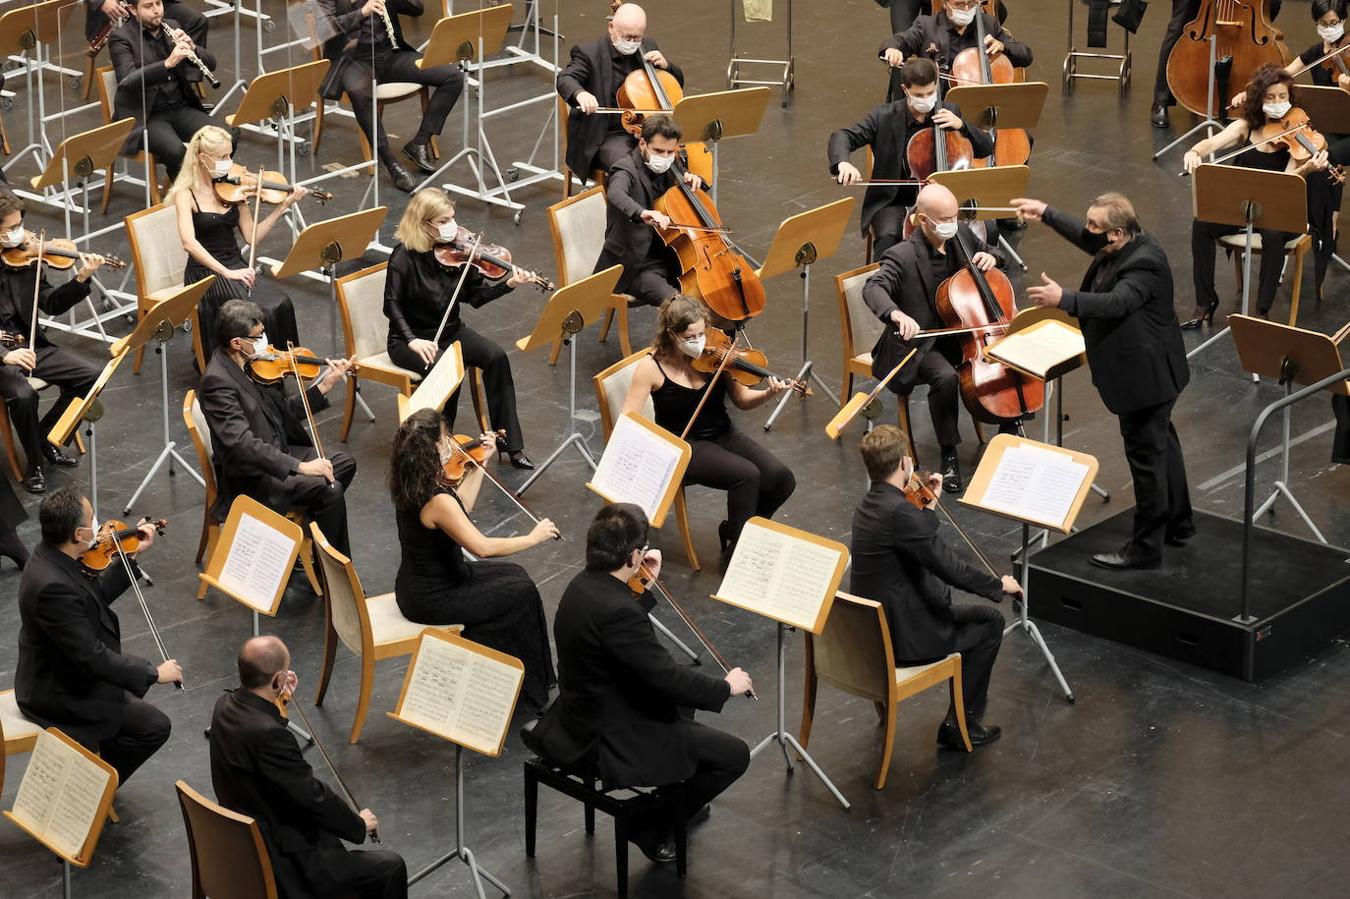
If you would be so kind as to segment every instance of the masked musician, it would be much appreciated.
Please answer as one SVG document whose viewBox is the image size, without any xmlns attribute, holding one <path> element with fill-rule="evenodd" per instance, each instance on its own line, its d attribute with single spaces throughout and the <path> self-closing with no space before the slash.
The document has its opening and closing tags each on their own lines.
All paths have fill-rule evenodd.
<svg viewBox="0 0 1350 899">
<path fill-rule="evenodd" d="M 239 235 L 253 246 L 265 239 L 285 211 L 308 193 L 304 187 L 296 186 L 267 216 L 255 222 L 252 201 L 227 203 L 218 196 L 212 184 L 230 174 L 234 146 L 229 133 L 219 127 L 208 126 L 198 131 L 188 142 L 184 164 L 164 200 L 175 205 L 179 236 L 188 255 L 183 282 L 189 284 L 212 275 L 217 277 L 198 305 L 200 336 L 204 356 L 210 358 L 215 346 L 216 312 L 221 304 L 230 299 L 250 299 L 263 310 L 265 331 L 277 347 L 300 344 L 292 301 L 272 279 L 262 278 L 246 263 L 240 250 Z"/>
<path fill-rule="evenodd" d="M 971 142 L 976 158 L 987 158 L 993 151 L 993 142 L 988 133 L 965 123 L 957 106 L 946 102 L 937 107 L 938 71 L 929 59 L 915 58 L 905 63 L 899 72 L 904 98 L 873 108 L 862 121 L 831 133 L 828 144 L 830 172 L 842 186 L 862 180 L 863 174 L 849 160 L 849 155 L 865 145 L 872 148 L 874 159 L 871 178 L 881 180 L 912 179 L 906 152 L 910 138 L 921 129 L 935 127 L 958 131 Z M 904 221 L 917 195 L 917 187 L 876 184 L 866 188 L 859 225 L 863 233 L 873 232 L 873 257 L 878 258 L 902 238 Z"/>
<path fill-rule="evenodd" d="M 98 534 L 90 501 L 69 487 L 50 494 L 39 508 L 42 539 L 25 569 L 19 588 L 20 633 L 15 685 L 17 703 L 24 715 L 43 727 L 56 727 L 92 750 L 117 770 L 120 786 L 168 740 L 171 722 L 162 711 L 142 699 L 152 685 L 182 682 L 182 670 L 175 659 L 158 664 L 121 651 L 119 620 L 111 605 L 130 585 L 127 567 L 117 561 L 95 578 L 78 561 Z M 154 526 L 145 523 L 139 530 L 141 552 L 154 543 Z M 130 554 L 131 575 L 140 577 L 134 554 Z"/>
<path fill-rule="evenodd" d="M 932 47 L 937 49 L 936 64 L 944 71 L 949 71 L 956 56 L 962 51 L 975 46 L 977 40 L 976 15 L 980 15 L 985 37 L 985 49 L 988 56 L 993 57 L 1003 53 L 1016 68 L 1026 68 L 1034 58 L 1031 49 L 1004 29 L 998 18 L 981 10 L 980 0 L 947 0 L 937 15 L 920 15 L 906 31 L 895 33 L 881 45 L 878 56 L 894 68 L 913 56 L 929 56 Z M 899 99 L 894 95 L 895 82 L 893 78 L 891 99 Z"/>
<path fill-rule="evenodd" d="M 223 521 L 234 498 L 241 493 L 281 513 L 299 506 L 310 520 L 316 522 L 331 545 L 350 557 L 345 493 L 356 473 L 356 461 L 341 449 L 320 457 L 306 431 L 304 406 L 298 394 L 287 397 L 281 383 L 259 384 L 248 372 L 249 361 L 266 353 L 269 343 L 259 306 L 247 300 L 231 300 L 222 305 L 217 316 L 217 344 L 199 383 L 197 396 L 211 435 L 220 498 L 212 514 Z M 328 407 L 327 395 L 351 367 L 350 359 L 325 360 L 328 372 L 305 390 L 310 410 L 319 411 Z"/>
<path fill-rule="evenodd" d="M 417 182 L 401 164 L 390 148 L 386 132 L 374 107 L 374 83 L 416 83 L 433 89 L 414 137 L 402 149 L 419 170 L 430 175 L 436 168 L 430 145 L 431 139 L 440 134 L 449 115 L 464 89 L 465 77 L 457 64 L 421 68 L 416 64 L 422 56 L 402 33 L 399 14 L 420 18 L 425 8 L 423 0 L 319 0 L 319 5 L 339 32 L 325 43 L 324 55 L 333 63 L 320 91 L 325 99 L 337 100 L 346 92 L 356 121 L 399 191 L 411 193 Z"/>
<path fill-rule="evenodd" d="M 449 444 L 453 438 L 441 415 L 427 408 L 409 416 L 398 429 L 392 448 L 388 483 L 396 511 L 401 560 L 395 583 L 396 601 L 405 618 L 421 624 L 464 624 L 464 636 L 520 659 L 526 668 L 521 698 L 538 710 L 546 706 L 549 686 L 556 682 L 548 639 L 547 622 L 538 589 L 524 567 L 497 557 L 515 554 L 560 536 L 557 528 L 550 519 L 541 519 L 526 536 L 490 537 L 481 533 L 470 517 L 484 479 L 483 468 L 471 465 L 458 482 L 449 482 L 445 468 L 459 454 Z M 493 434 L 479 438 L 492 446 Z M 465 560 L 464 549 L 475 557 L 475 561 Z"/>
<path fill-rule="evenodd" d="M 984 745 L 999 738 L 1000 728 L 983 724 L 991 671 L 1000 648 L 1004 626 L 1003 614 L 993 607 L 952 604 L 951 586 L 999 603 L 1004 595 L 1021 596 L 1020 584 L 1010 576 L 997 577 L 964 561 L 940 538 L 936 505 L 941 476 L 929 475 L 924 509 L 917 508 L 904 495 L 915 473 L 909 442 L 900 428 L 882 424 L 863 437 L 861 451 L 871 484 L 852 519 L 850 592 L 883 603 L 898 666 L 913 666 L 941 660 L 953 652 L 961 652 L 963 693 L 968 731 L 972 745 Z M 954 706 L 950 706 L 937 735 L 938 744 L 946 748 L 963 748 Z"/>
<path fill-rule="evenodd" d="M 720 711 L 729 698 L 753 691 L 750 675 L 737 667 L 721 678 L 677 663 L 657 640 L 646 610 L 655 602 L 649 591 L 635 597 L 627 583 L 643 564 L 653 576 L 660 575 L 660 551 L 651 549 L 647 518 L 636 504 L 618 503 L 601 508 L 587 531 L 586 567 L 565 589 L 555 617 L 554 632 L 560 659 L 560 695 L 543 717 L 521 731 L 525 744 L 545 758 L 575 770 L 596 772 L 605 787 L 684 785 L 685 807 L 692 820 L 702 820 L 707 804 L 737 780 L 749 765 L 748 746 L 738 738 L 694 721 L 690 710 Z M 668 805 L 664 804 L 629 837 L 652 862 L 675 860 Z"/>
<path fill-rule="evenodd" d="M 437 258 L 437 246 L 459 243 L 466 258 L 475 240 L 455 223 L 455 206 L 440 188 L 423 188 L 408 203 L 395 234 L 398 241 L 390 256 L 385 284 L 384 311 L 389 321 L 387 350 L 393 363 L 421 374 L 429 370 L 450 345 L 459 341 L 465 365 L 481 369 L 492 428 L 506 432 L 498 441 L 498 450 L 508 454 L 512 467 L 529 471 L 535 467 L 523 451 L 523 433 L 518 415 L 510 358 L 502 348 L 464 323 L 459 312 L 466 304 L 477 309 L 507 294 L 531 278 L 530 274 L 515 267 L 503 283 L 492 283 L 475 266 L 446 265 Z M 459 394 L 457 389 L 443 409 L 449 427 L 454 428 Z"/>
<path fill-rule="evenodd" d="M 637 146 L 612 166 L 606 182 L 607 215 L 604 247 L 594 270 L 598 272 L 620 263 L 625 267 L 615 289 L 619 293 L 632 295 L 634 305 L 658 305 L 679 293 L 678 261 L 674 253 L 662 240 L 654 229 L 669 227 L 672 219 L 655 208 L 659 199 L 681 179 L 694 190 L 701 188 L 702 182 L 698 176 L 675 167 L 683 132 L 669 115 L 653 115 L 645 119 Z"/>
<path fill-rule="evenodd" d="M 0 396 L 9 406 L 10 419 L 27 456 L 27 472 L 21 484 L 30 493 L 42 493 L 46 488 L 43 465 L 74 467 L 78 461 L 47 441 L 47 435 L 70 403 L 90 390 L 101 369 L 85 359 L 50 342 L 39 327 L 34 346 L 28 343 L 33 334 L 34 297 L 41 312 L 54 316 L 65 312 L 90 295 L 89 280 L 105 260 L 99 255 L 81 254 L 74 278 L 54 288 L 33 263 L 17 269 L 0 263 L 0 329 L 23 340 L 19 342 L 0 344 Z M 11 195 L 0 195 L 0 245 L 9 250 L 35 244 L 37 237 L 23 227 L 23 202 Z M 60 387 L 60 396 L 47 414 L 38 419 L 39 396 L 28 382 L 30 375 Z"/>
<path fill-rule="evenodd" d="M 725 405 L 728 396 L 738 409 L 749 410 L 762 405 L 789 387 L 788 383 L 772 376 L 764 388 L 747 387 L 724 373 L 713 383 L 710 375 L 694 370 L 692 362 L 702 356 L 709 324 L 708 311 L 700 300 L 679 294 L 661 306 L 652 353 L 637 364 L 622 410 L 642 415 L 648 400 L 653 404 L 655 423 L 674 434 L 683 434 L 704 395 L 709 395 L 686 434 L 693 452 L 683 482 L 727 491 L 727 519 L 719 524 L 719 538 L 724 559 L 730 555 L 746 521 L 753 516 L 771 517 L 791 497 L 797 483 L 791 470 L 771 452 L 733 426 Z"/>
<path fill-rule="evenodd" d="M 244 642 L 237 657 L 240 686 L 216 700 L 209 733 L 212 785 L 219 803 L 232 811 L 251 817 L 258 823 L 282 897 L 358 896 L 364 899 L 403 899 L 408 895 L 406 863 L 396 852 L 382 849 L 349 851 L 341 841 L 359 844 L 378 830 L 379 820 L 370 809 L 355 811 L 313 773 L 278 706 L 293 694 L 298 683 L 286 645 L 275 636 L 260 636 Z"/>
<path fill-rule="evenodd" d="M 880 268 L 865 283 L 862 296 L 867 306 L 886 326 L 872 351 L 874 377 L 883 377 L 909 353 L 919 332 L 945 327 L 936 307 L 938 286 L 964 266 L 950 243 L 960 233 L 975 251 L 970 261 L 983 272 L 1003 263 L 998 251 L 980 241 L 966 224 L 958 222 L 958 201 L 949 189 L 939 184 L 928 184 L 918 194 L 915 210 L 919 226 L 907 239 L 896 244 L 880 258 Z M 887 386 L 895 393 L 908 395 L 917 381 L 929 385 L 927 400 L 942 459 L 942 487 L 948 492 L 959 493 L 963 486 L 957 450 L 959 435 L 960 379 L 955 367 L 959 360 L 959 346 L 955 338 L 943 337 L 919 340 L 919 353 Z"/>
<path fill-rule="evenodd" d="M 571 60 L 557 76 L 557 91 L 569 107 L 566 163 L 572 173 L 585 182 L 594 170 L 608 172 L 613 165 L 629 155 L 637 143 L 622 126 L 620 115 L 595 113 L 598 108 L 617 108 L 617 93 L 628 75 L 643 68 L 644 59 L 656 69 L 668 72 L 683 86 L 684 72 L 667 60 L 654 40 L 646 36 L 647 20 L 645 11 L 636 3 L 624 3 L 616 8 L 608 24 L 606 38 L 573 46 L 570 52 Z"/>
</svg>

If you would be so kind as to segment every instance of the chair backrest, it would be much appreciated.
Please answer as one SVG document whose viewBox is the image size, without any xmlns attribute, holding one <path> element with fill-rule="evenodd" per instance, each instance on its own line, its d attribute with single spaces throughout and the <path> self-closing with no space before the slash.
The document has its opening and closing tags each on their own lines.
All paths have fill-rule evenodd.
<svg viewBox="0 0 1350 899">
<path fill-rule="evenodd" d="M 104 124 L 109 124 L 113 121 L 114 103 L 117 86 L 117 81 L 113 65 L 96 68 L 95 75 L 97 82 L 100 103 Z"/>
<path fill-rule="evenodd" d="M 388 320 L 384 313 L 384 293 L 387 275 L 387 263 L 382 263 L 339 278 L 336 285 L 337 299 L 343 323 L 348 355 L 361 359 L 385 352 L 388 333 Z"/>
<path fill-rule="evenodd" d="M 652 352 L 651 348 L 647 347 L 617 362 L 592 377 L 601 416 L 603 435 L 607 440 L 620 414 L 638 363 Z M 654 407 L 650 396 L 646 401 L 642 410 L 642 416 L 654 421 Z"/>
<path fill-rule="evenodd" d="M 211 434 L 194 390 L 188 390 L 184 398 L 183 409 L 184 422 L 197 454 L 200 468 L 205 484 L 205 501 L 208 509 L 214 505 L 218 492 L 213 461 L 213 451 Z"/>
<path fill-rule="evenodd" d="M 194 897 L 209 897 L 213 899 L 275 899 L 278 895 L 271 862 L 259 828 L 254 819 L 231 811 L 204 797 L 180 779 L 175 785 L 181 808 L 191 856 Z"/>
<path fill-rule="evenodd" d="M 176 208 L 170 203 L 163 203 L 126 216 L 125 220 L 139 295 L 144 298 L 163 289 L 181 287 L 188 256 L 179 237 Z"/>
<path fill-rule="evenodd" d="M 836 595 L 822 633 L 808 638 L 812 642 L 814 671 L 818 678 L 846 692 L 878 702 L 888 702 L 895 679 L 894 656 L 884 610 L 880 603 L 839 591 Z"/>
<path fill-rule="evenodd" d="M 373 652 L 373 636 L 366 603 L 366 596 L 352 561 L 332 547 L 317 524 L 311 521 L 309 526 L 319 565 L 319 572 L 330 623 L 341 640 L 355 656 L 362 657 L 367 652 Z"/>
<path fill-rule="evenodd" d="M 549 207 L 548 212 L 554 247 L 559 286 L 571 284 L 592 274 L 604 245 L 606 222 L 606 203 L 603 187 L 597 185 Z M 583 178 L 590 173 L 576 173 Z"/>
<path fill-rule="evenodd" d="M 877 262 L 840 274 L 835 278 L 838 295 L 841 327 L 846 356 L 852 357 L 871 350 L 884 327 L 862 300 L 862 291 L 867 279 L 880 267 Z"/>
</svg>

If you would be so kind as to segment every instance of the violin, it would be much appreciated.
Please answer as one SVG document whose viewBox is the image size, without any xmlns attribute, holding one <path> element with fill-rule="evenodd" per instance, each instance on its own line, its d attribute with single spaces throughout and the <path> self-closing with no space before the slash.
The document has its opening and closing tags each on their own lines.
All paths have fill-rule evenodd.
<svg viewBox="0 0 1350 899">
<path fill-rule="evenodd" d="M 1178 102 L 1196 115 L 1223 118 L 1226 99 L 1233 96 L 1232 85 L 1246 84 L 1263 64 L 1285 67 L 1290 57 L 1281 31 L 1271 24 L 1263 0 L 1201 0 L 1196 17 L 1188 23 L 1168 58 L 1166 68 L 1168 86 Z M 1212 106 L 1209 94 L 1212 37 L 1215 60 L 1231 59 L 1231 65 L 1216 65 Z"/>
<path fill-rule="evenodd" d="M 285 350 L 281 350 L 269 345 L 266 351 L 249 359 L 247 363 L 248 370 L 257 383 L 272 384 L 283 380 L 285 376 L 292 374 L 307 381 L 318 377 L 327 364 L 326 360 L 315 356 L 311 350 L 303 347 L 295 347 Z"/>
<path fill-rule="evenodd" d="M 974 152 L 972 143 L 957 130 L 942 129 L 934 122 L 930 127 L 922 128 L 911 135 L 906 145 L 906 158 L 912 178 L 925 182 L 935 172 L 956 169 L 970 169 L 974 164 Z M 928 52 L 941 73 L 946 69 L 939 59 L 939 50 L 935 45 L 930 47 Z M 937 86 L 937 105 L 934 110 L 941 107 L 943 100 L 943 79 L 940 75 Z"/>
<path fill-rule="evenodd" d="M 643 55 L 642 66 L 629 74 L 616 92 L 616 102 L 621 112 L 621 127 L 635 138 L 640 138 L 646 115 L 671 112 L 684 96 L 680 83 L 669 71 L 656 69 Z M 688 170 L 699 176 L 706 185 L 712 182 L 712 154 L 703 141 L 695 141 L 681 145 Z"/>
<path fill-rule="evenodd" d="M 257 195 L 263 202 L 274 205 L 282 203 L 296 187 L 286 182 L 282 173 L 273 171 L 263 171 L 261 183 L 257 173 L 249 171 L 236 162 L 231 167 L 229 174 L 213 181 L 213 186 L 218 197 L 225 203 L 234 204 L 249 199 L 255 185 L 259 188 Z M 333 198 L 332 192 L 310 187 L 306 195 L 316 200 L 322 205 Z"/>
<path fill-rule="evenodd" d="M 779 377 L 768 369 L 766 356 L 761 350 L 736 347 L 733 340 L 719 329 L 710 327 L 705 330 L 706 341 L 703 353 L 691 363 L 694 370 L 711 375 L 723 367 L 730 378 L 749 387 L 757 386 L 762 380 Z M 808 382 L 804 380 L 791 380 L 789 387 L 800 396 L 808 397 L 813 395 Z M 729 352 L 731 356 L 730 361 L 723 363 Z"/>
<path fill-rule="evenodd" d="M 452 437 L 461 452 L 454 452 L 445 462 L 442 471 L 445 482 L 452 485 L 461 482 L 472 464 L 482 468 L 487 459 L 495 449 L 495 441 L 490 442 L 480 437 L 476 438 L 457 434 Z M 499 435 L 505 436 L 505 430 L 500 430 Z"/>
<path fill-rule="evenodd" d="M 480 272 L 489 283 L 499 283 L 510 277 L 515 269 L 510 251 L 503 246 L 479 243 L 474 249 L 473 234 L 461 227 L 456 237 L 449 241 L 438 241 L 433 248 L 433 254 L 437 261 L 447 268 L 457 268 L 467 263 Z M 533 272 L 522 270 L 529 281 L 542 291 L 549 292 L 555 289 L 554 282 Z"/>
<path fill-rule="evenodd" d="M 74 241 L 63 239 L 48 240 L 40 242 L 31 237 L 18 247 L 7 248 L 0 252 L 0 258 L 6 266 L 15 269 L 25 268 L 37 262 L 39 257 L 39 246 L 41 249 L 41 261 L 53 269 L 65 271 L 73 267 L 79 262 L 81 254 Z M 128 263 L 115 256 L 103 256 L 104 264 L 113 269 L 124 269 Z"/>
<path fill-rule="evenodd" d="M 929 508 L 929 503 L 938 501 L 939 497 L 928 485 L 933 473 L 914 471 L 902 492 L 905 499 L 916 508 L 922 511 Z"/>
<path fill-rule="evenodd" d="M 1293 107 L 1282 119 L 1269 121 L 1259 129 L 1251 134 L 1250 139 L 1253 144 L 1264 143 L 1273 147 L 1284 146 L 1294 161 L 1301 164 L 1328 147 L 1328 143 L 1324 135 L 1312 128 L 1307 113 L 1299 107 Z M 1327 170 L 1328 177 L 1335 183 L 1343 183 L 1344 176 L 1341 166 L 1330 166 Z"/>
<path fill-rule="evenodd" d="M 959 52 L 952 61 L 951 73 L 958 84 L 1006 84 L 1020 81 L 1018 72 L 1006 55 L 1000 53 L 993 58 L 985 51 L 986 37 L 982 15 L 976 14 L 974 23 L 976 28 L 976 45 Z M 991 128 L 995 141 L 994 153 L 989 158 L 972 161 L 975 167 L 1022 165 L 1028 161 L 1031 150 L 1029 137 L 1025 129 L 996 129 Z"/>
<path fill-rule="evenodd" d="M 128 527 L 124 522 L 113 520 L 106 522 L 100 530 L 93 546 L 80 553 L 79 561 L 89 575 L 93 576 L 106 570 L 119 553 L 135 554 L 141 547 L 140 525 L 152 524 L 157 534 L 162 536 L 168 523 L 166 519 L 153 520 L 145 517 L 135 527 Z"/>
<path fill-rule="evenodd" d="M 0 330 L 0 346 L 13 348 L 25 342 L 25 336 L 19 333 Z"/>
</svg>

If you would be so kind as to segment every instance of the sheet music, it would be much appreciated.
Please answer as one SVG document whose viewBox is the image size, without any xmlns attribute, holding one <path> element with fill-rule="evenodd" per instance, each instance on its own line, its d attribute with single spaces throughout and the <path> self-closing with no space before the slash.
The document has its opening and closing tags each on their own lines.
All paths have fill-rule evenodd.
<svg viewBox="0 0 1350 899">
<path fill-rule="evenodd" d="M 39 736 L 18 791 L 12 814 L 57 851 L 71 858 L 78 857 L 96 821 L 102 797 L 109 780 L 108 774 L 60 739 L 44 731 Z"/>
<path fill-rule="evenodd" d="M 1042 376 L 1056 365 L 1085 353 L 1085 341 L 1079 330 L 1063 322 L 1048 320 L 1004 338 L 991 348 L 990 355 L 1016 367 Z"/>
<path fill-rule="evenodd" d="M 404 404 L 400 405 L 400 414 L 403 420 L 422 408 L 440 409 L 452 393 L 458 388 L 464 377 L 462 358 L 462 349 L 457 341 L 447 348 Z"/>
<path fill-rule="evenodd" d="M 822 602 L 832 594 L 834 587 L 832 580 L 841 555 L 837 550 L 749 523 L 743 530 L 716 596 L 751 609 L 791 625 L 806 628 L 814 627 Z"/>
<path fill-rule="evenodd" d="M 243 514 L 240 518 L 233 540 L 228 549 L 226 561 L 217 579 L 222 589 L 252 607 L 269 612 L 279 591 L 289 578 L 293 562 L 292 554 L 296 548 L 293 540 L 254 516 Z"/>
<path fill-rule="evenodd" d="M 1021 518 L 1062 527 L 1090 470 L 1088 465 L 1076 461 L 1066 454 L 1033 446 L 1021 445 L 1010 448 L 1004 452 L 980 502 L 983 506 Z"/>
<path fill-rule="evenodd" d="M 523 672 L 519 669 L 479 654 L 458 644 L 439 639 L 427 638 L 420 641 L 399 715 L 403 719 L 464 746 L 486 754 L 495 755 L 508 725 Z"/>
<path fill-rule="evenodd" d="M 682 455 L 682 447 L 665 440 L 629 417 L 623 416 L 617 421 L 590 484 L 611 502 L 631 502 L 641 507 L 649 520 L 657 520 L 661 504 L 667 493 Z"/>
</svg>

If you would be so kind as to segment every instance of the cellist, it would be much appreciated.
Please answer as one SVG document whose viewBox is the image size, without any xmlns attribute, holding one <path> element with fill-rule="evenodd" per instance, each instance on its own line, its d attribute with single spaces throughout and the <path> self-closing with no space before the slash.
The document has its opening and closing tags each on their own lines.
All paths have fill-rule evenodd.
<svg viewBox="0 0 1350 899">
<path fill-rule="evenodd" d="M 983 11 L 979 0 L 947 0 L 942 11 L 934 15 L 919 16 L 907 31 L 893 34 L 879 49 L 879 56 L 892 67 L 899 66 L 909 57 L 927 55 L 934 46 L 938 49 L 937 63 L 945 69 L 950 69 L 954 59 L 961 51 L 976 46 L 977 30 L 974 26 L 976 14 L 981 16 L 985 35 L 985 51 L 991 58 L 1002 53 L 1016 68 L 1026 68 L 1034 58 L 1031 49 L 1004 29 L 997 17 Z"/>
<path fill-rule="evenodd" d="M 981 241 L 967 225 L 958 221 L 959 203 L 948 187 L 934 183 L 921 188 L 916 201 L 917 226 L 909 237 L 894 246 L 880 258 L 880 268 L 865 283 L 862 296 L 869 309 L 887 326 L 872 349 L 874 377 L 882 377 L 904 358 L 920 331 L 945 327 L 935 303 L 939 285 L 963 268 L 955 252 L 948 252 L 950 241 L 963 231 L 968 246 L 979 248 L 970 261 L 982 272 L 1004 263 L 999 251 Z M 928 405 L 941 452 L 942 489 L 953 494 L 962 490 L 963 483 L 958 460 L 960 384 L 956 364 L 961 361 L 954 337 L 943 337 L 920 343 L 921 353 L 887 385 L 894 393 L 907 395 L 918 380 L 929 386 Z"/>
</svg>

